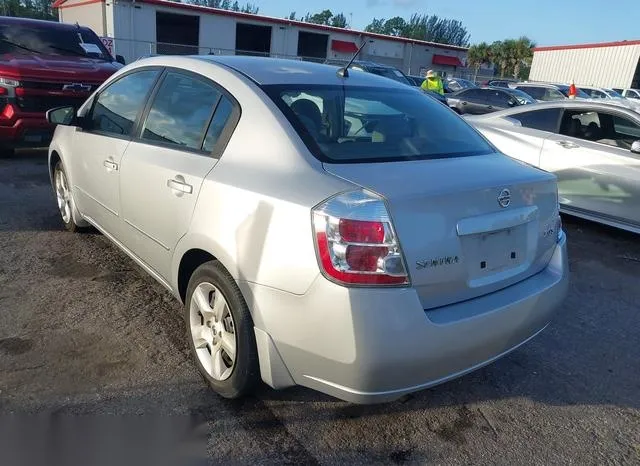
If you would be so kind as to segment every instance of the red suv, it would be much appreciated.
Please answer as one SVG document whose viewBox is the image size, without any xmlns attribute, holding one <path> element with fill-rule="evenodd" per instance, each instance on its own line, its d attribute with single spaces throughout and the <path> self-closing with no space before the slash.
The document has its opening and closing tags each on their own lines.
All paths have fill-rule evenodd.
<svg viewBox="0 0 640 466">
<path fill-rule="evenodd" d="M 97 87 L 122 66 L 123 59 L 115 61 L 96 34 L 89 28 L 68 24 L 19 18 L 0 17 L 0 155 L 10 153 L 15 147 L 44 146 L 49 143 L 54 129 L 45 119 L 46 110 L 60 106 L 80 106 Z"/>
</svg>

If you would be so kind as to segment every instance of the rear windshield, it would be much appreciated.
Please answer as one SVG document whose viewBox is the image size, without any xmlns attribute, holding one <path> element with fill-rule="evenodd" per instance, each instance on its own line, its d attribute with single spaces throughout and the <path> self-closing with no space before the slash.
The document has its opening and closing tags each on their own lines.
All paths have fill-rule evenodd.
<svg viewBox="0 0 640 466">
<path fill-rule="evenodd" d="M 377 88 L 330 86 L 266 86 L 265 90 L 281 109 L 310 149 L 321 161 L 335 163 L 379 162 L 480 155 L 492 153 L 493 149 L 484 139 L 461 118 L 445 106 L 415 89 Z"/>
<path fill-rule="evenodd" d="M 75 29 L 65 29 L 49 27 L 45 24 L 32 24 L 34 25 L 0 24 L 0 54 L 39 54 L 86 57 L 102 59 L 111 61 L 111 57 L 98 37 L 90 30 L 81 28 Z"/>
</svg>

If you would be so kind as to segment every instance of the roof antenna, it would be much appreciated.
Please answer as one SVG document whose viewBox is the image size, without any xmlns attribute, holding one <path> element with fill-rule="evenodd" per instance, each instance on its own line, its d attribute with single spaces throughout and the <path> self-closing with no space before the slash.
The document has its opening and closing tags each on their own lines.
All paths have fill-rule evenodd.
<svg viewBox="0 0 640 466">
<path fill-rule="evenodd" d="M 370 41 L 365 40 L 361 45 L 357 51 L 345 67 L 341 68 L 337 71 L 337 75 L 340 77 L 344 78 L 348 78 L 349 76 L 348 68 L 351 66 L 362 50 L 367 43 L 373 43 L 373 40 L 368 40 Z"/>
</svg>

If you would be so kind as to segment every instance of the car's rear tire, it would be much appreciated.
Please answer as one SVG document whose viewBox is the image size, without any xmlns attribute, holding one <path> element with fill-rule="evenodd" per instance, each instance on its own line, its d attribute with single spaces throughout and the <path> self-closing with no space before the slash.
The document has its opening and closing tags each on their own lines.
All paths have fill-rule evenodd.
<svg viewBox="0 0 640 466">
<path fill-rule="evenodd" d="M 248 394 L 256 387 L 259 381 L 259 367 L 253 322 L 247 305 L 235 281 L 218 261 L 213 260 L 198 267 L 189 280 L 184 307 L 184 312 L 189 346 L 201 374 L 214 391 L 226 398 L 238 398 Z"/>
<path fill-rule="evenodd" d="M 60 160 L 58 161 L 54 167 L 53 176 L 53 182 L 56 199 L 61 218 L 66 229 L 71 232 L 78 232 L 83 230 L 84 228 L 77 224 L 74 219 L 74 205 L 71 193 L 70 185 L 65 171 Z"/>
</svg>

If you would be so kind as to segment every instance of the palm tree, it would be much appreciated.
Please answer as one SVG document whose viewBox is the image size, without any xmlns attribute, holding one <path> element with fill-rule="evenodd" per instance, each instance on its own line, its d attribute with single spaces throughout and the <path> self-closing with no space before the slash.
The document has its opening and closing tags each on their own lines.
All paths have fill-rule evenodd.
<svg viewBox="0 0 640 466">
<path fill-rule="evenodd" d="M 526 66 L 530 66 L 533 54 L 532 50 L 536 44 L 527 37 L 523 36 L 515 41 L 513 52 L 514 52 L 513 63 L 514 67 L 513 72 L 514 79 L 519 79 L 523 65 Z"/>
<path fill-rule="evenodd" d="M 485 64 L 489 64 L 491 61 L 491 49 L 489 45 L 485 42 L 481 42 L 481 43 L 473 45 L 469 48 L 467 56 L 467 60 L 469 64 L 474 68 L 474 82 L 477 81 L 477 78 L 480 67 Z"/>
</svg>

